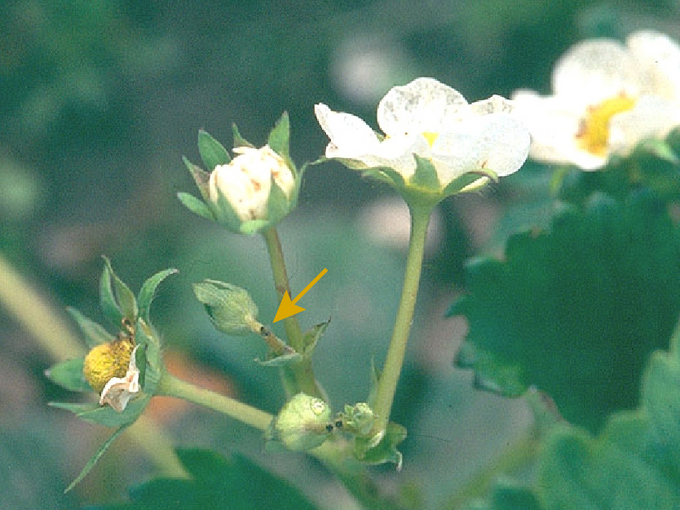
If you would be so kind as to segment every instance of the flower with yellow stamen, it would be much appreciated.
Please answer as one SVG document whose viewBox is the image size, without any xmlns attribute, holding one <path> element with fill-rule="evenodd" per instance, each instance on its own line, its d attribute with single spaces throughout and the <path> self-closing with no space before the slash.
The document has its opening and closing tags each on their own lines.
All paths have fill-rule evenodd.
<svg viewBox="0 0 680 510">
<path fill-rule="evenodd" d="M 611 39 L 595 39 L 583 41 L 569 49 L 558 61 L 553 71 L 552 80 L 553 96 L 540 96 L 535 91 L 521 90 L 514 92 L 515 111 L 524 121 L 532 135 L 530 156 L 539 161 L 562 164 L 573 164 L 585 170 L 597 170 L 605 165 L 612 154 L 626 155 L 641 141 L 648 138 L 663 138 L 676 126 L 680 125 L 680 46 L 663 34 L 650 31 L 632 33 L 625 45 Z"/>
</svg>

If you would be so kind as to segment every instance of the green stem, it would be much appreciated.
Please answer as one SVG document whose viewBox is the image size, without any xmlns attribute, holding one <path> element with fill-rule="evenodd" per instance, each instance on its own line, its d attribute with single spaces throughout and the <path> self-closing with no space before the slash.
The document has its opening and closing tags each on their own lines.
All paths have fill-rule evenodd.
<svg viewBox="0 0 680 510">
<path fill-rule="evenodd" d="M 311 357 L 305 356 L 298 362 L 283 368 L 283 380 L 289 397 L 296 393 L 301 392 L 321 398 L 325 398 L 323 392 L 317 383 L 313 371 Z M 276 227 L 273 227 L 262 232 L 268 251 L 279 304 L 286 291 L 292 297 L 282 248 Z M 282 320 L 284 328 L 290 346 L 298 353 L 303 353 L 304 347 L 303 335 L 296 316 L 292 316 Z"/>
<path fill-rule="evenodd" d="M 421 273 L 428 224 L 432 210 L 432 206 L 410 206 L 411 222 L 411 232 L 401 298 L 395 321 L 394 328 L 373 406 L 377 419 L 373 429 L 375 433 L 384 431 L 388 423 L 395 394 L 402 368 L 416 303 Z"/>
<path fill-rule="evenodd" d="M 197 386 L 177 378 L 165 372 L 159 382 L 156 394 L 175 397 L 203 406 L 221 413 L 255 428 L 265 431 L 268 427 L 273 417 L 271 414 L 231 398 Z"/>
<path fill-rule="evenodd" d="M 44 295 L 21 276 L 4 257 L 0 256 L 0 303 L 31 335 L 38 345 L 56 361 L 76 358 L 85 354 L 84 346 L 74 335 L 62 316 Z M 145 451 L 163 473 L 173 477 L 186 477 L 186 473 L 175 453 L 170 440 L 162 429 L 151 420 L 143 416 L 124 434 Z"/>
</svg>

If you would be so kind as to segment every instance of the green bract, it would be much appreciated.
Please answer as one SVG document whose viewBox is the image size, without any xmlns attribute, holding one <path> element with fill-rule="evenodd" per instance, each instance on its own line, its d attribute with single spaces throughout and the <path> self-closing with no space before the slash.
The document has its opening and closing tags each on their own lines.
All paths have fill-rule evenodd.
<svg viewBox="0 0 680 510">
<path fill-rule="evenodd" d="M 331 111 L 325 104 L 316 104 L 315 111 L 318 121 L 331 140 L 326 150 L 326 158 L 337 159 L 350 168 L 360 170 L 371 177 L 387 182 L 398 190 L 410 205 L 433 205 L 447 196 L 476 189 L 490 181 L 510 174 L 519 169 L 527 157 L 530 141 L 528 132 L 512 114 L 513 103 L 499 96 L 470 104 L 455 90 L 431 78 L 419 78 L 406 85 L 392 88 L 380 102 L 377 113 L 378 123 L 386 136 L 378 135 L 362 120 L 350 114 Z"/>
<path fill-rule="evenodd" d="M 200 131 L 198 141 L 199 149 L 206 171 L 184 158 L 185 163 L 198 187 L 202 200 L 186 193 L 179 193 L 178 197 L 185 206 L 198 215 L 218 222 L 234 232 L 252 234 L 273 226 L 283 219 L 296 206 L 303 170 L 298 171 L 289 156 L 290 129 L 288 115 L 284 113 L 270 134 L 266 145 L 258 149 L 244 139 L 234 125 L 234 151 L 236 155 L 232 160 L 222 145 L 205 131 Z"/>
</svg>

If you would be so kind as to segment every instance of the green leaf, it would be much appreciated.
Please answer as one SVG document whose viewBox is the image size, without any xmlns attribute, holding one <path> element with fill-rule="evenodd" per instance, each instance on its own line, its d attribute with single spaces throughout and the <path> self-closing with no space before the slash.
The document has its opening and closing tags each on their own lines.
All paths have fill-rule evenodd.
<svg viewBox="0 0 680 510">
<path fill-rule="evenodd" d="M 150 394 L 141 394 L 130 400 L 124 411 L 118 412 L 109 406 L 100 406 L 96 403 L 50 403 L 50 406 L 61 409 L 67 410 L 72 412 L 78 417 L 88 422 L 109 427 L 119 427 L 119 426 L 133 423 L 143 411 L 151 398 Z"/>
<path fill-rule="evenodd" d="M 77 323 L 84 335 L 86 344 L 89 348 L 93 348 L 101 344 L 106 343 L 115 339 L 115 336 L 108 332 L 104 327 L 88 318 L 75 308 L 68 307 L 67 311 Z"/>
<path fill-rule="evenodd" d="M 198 134 L 198 146 L 201 157 L 205 166 L 209 172 L 212 172 L 216 166 L 228 164 L 231 160 L 228 152 L 220 142 L 219 142 L 208 133 L 201 129 Z"/>
<path fill-rule="evenodd" d="M 122 433 L 130 424 L 126 424 L 121 426 L 105 441 L 94 455 L 90 459 L 79 474 L 64 491 L 65 493 L 71 490 L 88 474 L 105 452 L 111 445 Z"/>
<path fill-rule="evenodd" d="M 235 455 L 229 460 L 216 453 L 204 450 L 180 449 L 177 452 L 180 460 L 190 475 L 191 479 L 180 479 L 160 478 L 146 482 L 130 489 L 130 501 L 121 505 L 97 507 L 103 510 L 131 510 L 135 509 L 156 510 L 165 510 L 172 508 L 187 510 L 256 510 L 274 508 L 278 510 L 312 510 L 316 508 L 297 489 L 284 480 L 272 474 L 240 455 Z"/>
<path fill-rule="evenodd" d="M 83 366 L 84 358 L 77 358 L 58 363 L 49 368 L 45 374 L 51 381 L 71 391 L 93 391 L 89 384 L 85 379 L 83 373 Z"/>
<path fill-rule="evenodd" d="M 616 410 L 634 408 L 638 402 L 640 380 L 645 361 L 652 351 L 666 346 L 680 309 L 680 233 L 662 203 L 646 192 L 637 192 L 621 202 L 596 193 L 582 209 L 568 205 L 554 216 L 550 232 L 527 232 L 513 236 L 507 243 L 504 262 L 487 258 L 474 260 L 466 269 L 469 293 L 451 306 L 450 314 L 466 315 L 470 330 L 457 359 L 459 366 L 474 368 L 478 385 L 508 396 L 520 396 L 530 384 L 549 394 L 566 420 L 595 431 L 603 424 L 607 416 Z"/>
<path fill-rule="evenodd" d="M 138 315 L 138 309 L 136 299 L 134 294 L 129 288 L 114 272 L 109 259 L 104 257 L 105 265 L 100 285 L 100 296 L 102 309 L 104 313 L 116 326 L 120 327 L 124 318 L 134 325 Z"/>
<path fill-rule="evenodd" d="M 171 268 L 159 272 L 147 279 L 142 286 L 137 299 L 139 311 L 139 317 L 143 319 L 146 323 L 150 323 L 149 312 L 150 306 L 155 294 L 155 292 L 159 284 L 167 277 L 178 272 L 177 269 Z"/>
<path fill-rule="evenodd" d="M 287 112 L 284 112 L 269 135 L 267 143 L 272 150 L 278 154 L 285 160 L 287 164 L 290 164 L 289 143 L 290 145 L 290 120 Z"/>
<path fill-rule="evenodd" d="M 209 220 L 214 221 L 215 217 L 212 211 L 205 202 L 204 202 L 190 194 L 185 192 L 178 192 L 177 196 L 181 203 L 189 210 L 195 214 Z"/>
<path fill-rule="evenodd" d="M 302 355 L 296 352 L 291 352 L 269 358 L 263 361 L 256 358 L 256 360 L 260 365 L 270 367 L 279 367 L 291 365 L 298 362 L 302 359 Z"/>
</svg>

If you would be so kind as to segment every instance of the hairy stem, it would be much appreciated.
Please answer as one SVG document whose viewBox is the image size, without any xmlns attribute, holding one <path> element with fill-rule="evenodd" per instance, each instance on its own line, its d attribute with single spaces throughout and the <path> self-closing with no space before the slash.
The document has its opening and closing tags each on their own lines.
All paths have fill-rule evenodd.
<svg viewBox="0 0 680 510">
<path fill-rule="evenodd" d="M 377 391 L 373 406 L 377 419 L 373 429 L 373 433 L 384 432 L 388 423 L 397 386 L 401 373 L 414 313 L 422 268 L 427 230 L 431 213 L 433 207 L 429 206 L 410 206 L 411 222 L 411 231 L 403 287 L 392 336 Z"/>
<path fill-rule="evenodd" d="M 282 368 L 284 385 L 289 397 L 296 393 L 301 392 L 321 398 L 325 397 L 315 378 L 311 359 L 306 356 L 298 362 Z M 262 233 L 268 250 L 278 301 L 280 303 L 283 296 L 287 291 L 291 298 L 295 297 L 291 293 L 282 247 L 276 228 L 272 227 Z M 302 353 L 304 349 L 303 335 L 296 315 L 283 319 L 283 325 L 289 344 L 295 351 Z"/>
<path fill-rule="evenodd" d="M 271 414 L 234 399 L 197 386 L 177 378 L 165 372 L 159 382 L 156 394 L 175 397 L 206 407 L 226 415 L 252 427 L 265 431 L 268 427 L 273 417 Z"/>
</svg>

